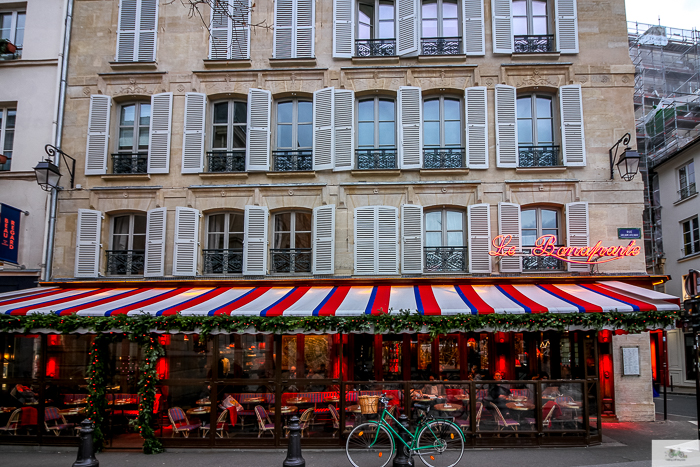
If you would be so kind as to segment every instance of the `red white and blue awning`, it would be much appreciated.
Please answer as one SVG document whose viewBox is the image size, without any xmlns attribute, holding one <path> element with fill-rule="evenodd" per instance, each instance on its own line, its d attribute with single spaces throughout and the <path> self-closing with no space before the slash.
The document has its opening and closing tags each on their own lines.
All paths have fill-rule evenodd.
<svg viewBox="0 0 700 467">
<path fill-rule="evenodd" d="M 514 314 L 551 312 L 556 313 L 667 311 L 679 310 L 679 298 L 618 281 L 600 281 L 577 284 L 416 285 L 340 286 L 192 287 L 67 288 L 43 287 L 0 295 L 0 315 L 25 315 L 33 313 L 53 313 L 61 315 L 104 316 L 146 314 L 162 316 L 178 314 L 187 315 L 305 316 L 353 316 L 403 310 L 426 315 L 509 313 Z"/>
</svg>

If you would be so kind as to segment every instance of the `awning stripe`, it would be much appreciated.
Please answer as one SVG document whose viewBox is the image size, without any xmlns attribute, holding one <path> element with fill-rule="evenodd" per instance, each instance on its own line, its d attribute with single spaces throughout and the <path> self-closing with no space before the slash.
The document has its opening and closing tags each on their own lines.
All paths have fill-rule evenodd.
<svg viewBox="0 0 700 467">
<path fill-rule="evenodd" d="M 191 289 L 189 288 L 177 288 L 179 289 L 170 290 L 150 298 L 139 301 L 129 305 L 120 307 L 110 310 L 105 313 L 105 316 L 108 316 L 120 314 L 126 314 L 130 311 L 136 310 L 140 308 L 143 308 L 180 294 Z"/>
<path fill-rule="evenodd" d="M 207 314 L 212 315 L 229 314 L 233 311 L 244 306 L 260 297 L 261 296 L 271 289 L 271 287 L 259 287 L 252 289 L 248 292 L 226 304 L 212 310 Z"/>
<path fill-rule="evenodd" d="M 532 300 L 511 285 L 496 285 L 497 288 L 512 300 L 520 305 L 529 313 L 540 313 L 549 312 L 548 308 Z"/>
<path fill-rule="evenodd" d="M 562 300 L 576 307 L 579 312 L 583 313 L 587 311 L 599 312 L 603 311 L 601 307 L 592 304 L 579 299 L 563 291 L 552 285 L 546 284 L 538 285 L 537 286 L 541 289 Z"/>
<path fill-rule="evenodd" d="M 333 316 L 340 305 L 344 300 L 351 288 L 350 286 L 341 286 L 333 288 L 320 304 L 316 307 L 312 313 L 313 316 Z"/>
<path fill-rule="evenodd" d="M 0 307 L 10 305 L 16 303 L 20 303 L 29 300 L 48 297 L 57 294 L 63 293 L 66 291 L 63 289 L 48 289 L 48 291 L 35 291 L 31 293 L 17 296 L 14 296 L 14 298 L 0 301 Z"/>
<path fill-rule="evenodd" d="M 392 286 L 374 286 L 370 298 L 370 299 L 365 310 L 365 314 L 373 314 L 375 315 L 389 312 L 389 304 Z"/>
<path fill-rule="evenodd" d="M 228 291 L 226 288 L 214 288 L 208 292 L 175 305 L 159 310 L 156 314 L 159 316 L 165 316 L 177 314 L 177 313 L 210 300 Z"/>
<path fill-rule="evenodd" d="M 266 316 L 270 317 L 277 316 L 282 316 L 285 310 L 302 298 L 311 287 L 307 286 L 305 287 L 296 287 L 289 292 L 282 298 L 272 305 L 261 311 L 260 316 Z"/>
<path fill-rule="evenodd" d="M 43 308 L 51 307 L 77 299 L 84 298 L 101 293 L 101 289 L 95 289 L 82 293 L 80 293 L 42 303 L 41 306 Z M 25 315 L 29 311 L 35 308 L 35 305 L 30 305 L 28 306 L 15 308 L 7 311 L 6 314 L 15 315 Z"/>
<path fill-rule="evenodd" d="M 489 314 L 495 312 L 494 308 L 487 304 L 476 292 L 472 286 L 468 285 L 457 285 L 455 288 L 465 303 L 470 309 L 473 314 Z"/>
<path fill-rule="evenodd" d="M 617 300 L 632 307 L 636 311 L 656 311 L 656 307 L 650 304 L 633 298 L 628 296 L 617 293 L 594 284 L 580 285 L 584 288 L 600 294 L 607 297 Z"/>
<path fill-rule="evenodd" d="M 61 315 L 67 315 L 75 313 L 79 311 L 112 302 L 117 300 L 130 297 L 134 295 L 142 293 L 149 289 L 132 289 L 125 292 L 92 301 L 62 309 L 57 311 L 56 314 Z"/>
<path fill-rule="evenodd" d="M 429 286 L 414 286 L 414 293 L 418 311 L 420 314 L 427 315 L 441 315 L 441 310 L 437 302 L 433 291 L 433 287 Z"/>
</svg>

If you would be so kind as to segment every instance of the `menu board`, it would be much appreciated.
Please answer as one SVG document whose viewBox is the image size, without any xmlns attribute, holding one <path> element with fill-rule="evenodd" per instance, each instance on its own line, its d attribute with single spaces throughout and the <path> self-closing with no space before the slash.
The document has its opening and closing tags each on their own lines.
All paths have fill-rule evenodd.
<svg viewBox="0 0 700 467">
<path fill-rule="evenodd" d="M 640 376 L 639 347 L 622 347 L 623 372 L 623 376 Z"/>
</svg>

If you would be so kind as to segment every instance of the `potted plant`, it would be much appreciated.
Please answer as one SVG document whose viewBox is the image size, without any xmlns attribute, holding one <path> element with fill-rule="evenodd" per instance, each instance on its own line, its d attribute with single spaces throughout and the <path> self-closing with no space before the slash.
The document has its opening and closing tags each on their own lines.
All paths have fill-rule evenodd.
<svg viewBox="0 0 700 467">
<path fill-rule="evenodd" d="M 0 164 L 2 164 L 6 163 L 8 159 L 6 155 L 0 154 Z"/>
<path fill-rule="evenodd" d="M 14 58 L 14 55 L 17 50 L 16 46 L 7 39 L 0 39 L 0 58 L 5 59 L 9 59 Z"/>
</svg>

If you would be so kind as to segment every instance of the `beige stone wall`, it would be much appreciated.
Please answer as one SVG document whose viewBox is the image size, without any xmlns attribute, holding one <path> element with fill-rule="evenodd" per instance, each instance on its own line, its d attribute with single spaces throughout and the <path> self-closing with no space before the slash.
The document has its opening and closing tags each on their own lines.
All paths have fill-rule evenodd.
<svg viewBox="0 0 700 467">
<path fill-rule="evenodd" d="M 612 348 L 613 354 L 614 381 L 615 397 L 615 412 L 619 420 L 623 422 L 640 421 L 655 421 L 655 406 L 653 401 L 652 384 L 650 340 L 648 331 L 640 334 L 614 335 Z M 640 376 L 623 376 L 622 365 L 622 347 L 639 347 Z"/>
</svg>

